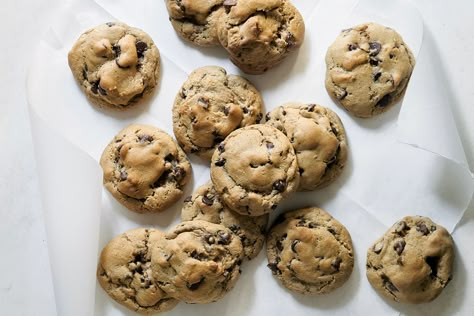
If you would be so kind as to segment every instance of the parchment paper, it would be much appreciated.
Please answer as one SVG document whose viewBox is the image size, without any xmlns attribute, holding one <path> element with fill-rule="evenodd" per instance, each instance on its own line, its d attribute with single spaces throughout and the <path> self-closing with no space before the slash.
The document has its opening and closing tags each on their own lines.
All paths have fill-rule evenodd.
<svg viewBox="0 0 474 316">
<path fill-rule="evenodd" d="M 406 215 L 426 215 L 452 231 L 461 217 L 472 196 L 474 185 L 456 129 L 442 80 L 433 65 L 432 46 L 423 36 L 423 23 L 418 12 L 405 1 L 349 0 L 293 0 L 294 4 L 301 10 L 306 22 L 306 35 L 304 45 L 280 66 L 261 76 L 247 76 L 262 92 L 267 112 L 288 101 L 316 103 L 329 107 L 338 113 L 344 123 L 349 141 L 350 157 L 342 177 L 323 191 L 294 194 L 272 214 L 272 220 L 278 213 L 309 205 L 323 207 L 347 227 L 353 238 L 356 260 L 354 272 L 346 285 L 333 293 L 320 297 L 308 297 L 292 294 L 282 288 L 267 268 L 264 251 L 255 259 L 244 264 L 242 276 L 235 289 L 219 302 L 206 305 L 180 305 L 168 314 L 280 315 L 316 313 L 332 315 L 382 315 L 398 314 L 401 307 L 379 297 L 371 288 L 365 277 L 365 254 L 370 244 L 397 220 Z M 73 0 L 64 4 L 41 43 L 31 67 L 27 83 L 33 134 L 42 191 L 58 315 L 92 315 L 95 308 L 95 315 L 133 315 L 112 301 L 95 283 L 95 267 L 99 251 L 110 239 L 126 230 L 143 226 L 167 229 L 179 222 L 181 201 L 163 214 L 141 215 L 131 213 L 114 200 L 101 186 L 101 172 L 98 162 L 103 149 L 118 131 L 132 122 L 156 125 L 173 135 L 171 109 L 175 95 L 189 73 L 195 68 L 206 65 L 219 65 L 236 74 L 241 73 L 226 57 L 224 50 L 217 48 L 198 48 L 181 41 L 171 27 L 163 1 L 98 0 L 99 5 L 92 1 Z M 417 57 L 417 64 L 403 102 L 379 117 L 368 120 L 353 118 L 330 100 L 324 88 L 324 54 L 340 30 L 364 21 L 374 21 L 393 27 L 402 35 Z M 75 82 L 67 65 L 67 52 L 82 32 L 95 25 L 117 19 L 141 28 L 152 36 L 162 55 L 162 78 L 158 90 L 142 104 L 124 113 L 101 110 L 89 104 Z M 187 188 L 187 194 L 210 178 L 206 163 L 191 156 L 193 167 L 193 181 Z M 425 307 L 403 307 L 404 311 L 419 312 Z M 432 304 L 441 304 L 446 297 Z"/>
</svg>

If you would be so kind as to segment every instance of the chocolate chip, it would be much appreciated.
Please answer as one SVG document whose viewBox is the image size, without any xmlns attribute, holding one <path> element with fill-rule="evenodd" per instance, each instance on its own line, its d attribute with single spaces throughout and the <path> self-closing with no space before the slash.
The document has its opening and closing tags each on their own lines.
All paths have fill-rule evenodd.
<svg viewBox="0 0 474 316">
<path fill-rule="evenodd" d="M 148 47 L 146 43 L 142 41 L 137 41 L 135 44 L 138 58 L 142 58 L 144 56 L 144 52 L 148 49 Z"/>
<path fill-rule="evenodd" d="M 343 100 L 348 94 L 348 92 L 344 89 L 343 88 L 342 93 L 337 93 L 336 91 L 336 96 L 338 100 Z"/>
<path fill-rule="evenodd" d="M 99 93 L 98 92 L 99 81 L 94 82 L 91 86 L 91 92 L 95 94 Z"/>
<path fill-rule="evenodd" d="M 309 112 L 313 112 L 316 106 L 316 104 L 309 104 L 307 109 Z"/>
<path fill-rule="evenodd" d="M 267 267 L 272 271 L 272 274 L 277 275 L 277 274 L 281 274 L 281 272 L 279 268 L 278 269 L 278 264 L 277 262 L 273 262 L 268 264 L 267 263 Z"/>
<path fill-rule="evenodd" d="M 296 252 L 296 245 L 301 241 L 297 240 L 294 240 L 291 244 L 291 250 L 294 252 Z"/>
<path fill-rule="evenodd" d="M 118 58 L 119 57 L 121 53 L 121 49 L 119 45 L 114 45 L 112 48 L 113 51 L 116 58 Z"/>
<path fill-rule="evenodd" d="M 123 181 L 127 180 L 128 176 L 127 172 L 125 170 L 121 170 L 120 173 L 120 180 Z"/>
<path fill-rule="evenodd" d="M 229 112 L 230 110 L 228 106 L 227 105 L 224 109 L 224 113 L 225 115 L 229 115 Z"/>
<path fill-rule="evenodd" d="M 375 81 L 376 81 L 381 77 L 382 73 L 380 72 L 378 72 L 374 74 L 373 79 Z"/>
<path fill-rule="evenodd" d="M 400 240 L 396 242 L 393 248 L 395 248 L 393 249 L 397 252 L 398 256 L 399 254 L 400 256 L 403 251 L 406 244 L 407 243 L 403 240 Z"/>
<path fill-rule="evenodd" d="M 309 228 L 315 228 L 319 226 L 316 224 L 316 223 L 310 222 L 308 225 Z"/>
<path fill-rule="evenodd" d="M 226 161 L 226 159 L 225 158 L 221 158 L 219 159 L 215 162 L 215 166 L 217 166 L 221 167 L 225 165 Z"/>
<path fill-rule="evenodd" d="M 371 56 L 375 56 L 378 55 L 381 49 L 382 48 L 380 43 L 376 42 L 373 42 L 369 43 L 369 49 L 370 47 L 369 53 Z"/>
<path fill-rule="evenodd" d="M 266 144 L 266 148 L 269 150 L 273 149 L 274 148 L 274 144 L 270 142 L 267 142 Z"/>
<path fill-rule="evenodd" d="M 224 0 L 223 5 L 226 6 L 235 6 L 237 4 L 237 0 Z"/>
<path fill-rule="evenodd" d="M 352 43 L 348 45 L 348 49 L 349 51 L 353 51 L 359 48 L 360 47 L 356 44 L 352 44 Z"/>
<path fill-rule="evenodd" d="M 199 105 L 206 109 L 208 108 L 209 104 L 209 100 L 207 98 L 203 97 L 199 97 L 197 102 L 198 102 Z"/>
<path fill-rule="evenodd" d="M 306 220 L 304 219 L 300 219 L 296 225 L 298 227 L 304 227 L 306 224 Z"/>
<path fill-rule="evenodd" d="M 273 185 L 273 188 L 278 191 L 281 192 L 283 192 L 286 188 L 287 187 L 287 183 L 286 182 L 282 180 L 280 180 L 276 181 Z"/>
<path fill-rule="evenodd" d="M 187 97 L 187 93 L 185 88 L 182 88 L 180 92 L 182 98 L 186 98 Z"/>
<path fill-rule="evenodd" d="M 179 167 L 175 167 L 177 168 L 174 168 L 174 175 L 177 182 L 181 182 L 185 177 L 186 176 L 186 172 L 183 168 Z"/>
<path fill-rule="evenodd" d="M 394 54 L 390 53 L 389 56 L 390 59 L 392 59 L 396 56 Z"/>
<path fill-rule="evenodd" d="M 249 111 L 247 107 L 244 107 L 242 110 L 244 114 L 247 114 Z"/>
<path fill-rule="evenodd" d="M 339 257 L 337 257 L 332 261 L 331 266 L 337 271 L 339 271 L 341 263 L 342 263 L 342 259 Z"/>
<path fill-rule="evenodd" d="M 210 206 L 212 206 L 214 201 L 214 200 L 213 196 L 212 198 L 210 198 L 206 195 L 205 194 L 202 198 L 202 202 L 207 205 Z"/>
<path fill-rule="evenodd" d="M 286 115 L 287 113 L 284 109 L 282 112 L 282 115 Z"/>
<path fill-rule="evenodd" d="M 380 61 L 376 59 L 372 58 L 371 57 L 369 61 L 370 65 L 374 66 L 378 66 Z"/>
<path fill-rule="evenodd" d="M 191 196 L 187 196 L 184 200 L 185 203 L 188 203 L 192 201 L 192 196 L 190 195 Z"/>
<path fill-rule="evenodd" d="M 428 235 L 430 232 L 430 231 L 424 223 L 418 223 L 416 228 L 416 230 L 420 232 L 424 235 Z"/>
<path fill-rule="evenodd" d="M 268 112 L 265 116 L 265 120 L 268 121 L 270 120 L 270 112 Z"/>
<path fill-rule="evenodd" d="M 225 232 L 219 232 L 218 235 L 218 243 L 226 245 L 230 243 L 231 239 L 231 235 Z"/>
<path fill-rule="evenodd" d="M 376 106 L 383 107 L 384 107 L 390 104 L 392 99 L 392 96 L 389 94 L 387 94 L 381 98 L 377 103 Z"/>
<path fill-rule="evenodd" d="M 225 153 L 225 147 L 224 143 L 221 142 L 218 146 L 217 148 L 219 152 L 223 153 L 224 151 Z"/>
<path fill-rule="evenodd" d="M 203 283 L 204 279 L 205 278 L 201 279 L 199 282 L 189 285 L 187 285 L 187 288 L 192 291 L 193 291 L 197 290 L 202 283 Z"/>
<path fill-rule="evenodd" d="M 332 227 L 328 227 L 327 229 L 329 233 L 330 233 L 335 236 L 337 235 L 337 234 L 334 228 Z"/>
<path fill-rule="evenodd" d="M 387 276 L 383 275 L 382 274 L 382 278 L 384 286 L 390 291 L 393 292 L 397 292 L 398 290 L 393 284 Z"/>
<path fill-rule="evenodd" d="M 382 250 L 384 245 L 384 241 L 383 240 L 377 243 L 373 246 L 373 251 L 377 254 L 379 254 Z"/>
<path fill-rule="evenodd" d="M 288 33 L 285 40 L 286 40 L 287 46 L 289 48 L 291 48 L 295 46 L 296 44 L 296 40 L 294 36 L 291 32 L 288 32 Z"/>
<path fill-rule="evenodd" d="M 397 227 L 395 228 L 395 232 L 397 233 L 401 233 L 408 229 L 408 227 L 405 221 L 401 221 L 397 223 Z"/>
<path fill-rule="evenodd" d="M 240 229 L 240 226 L 235 224 L 233 224 L 229 226 L 229 228 L 233 233 L 237 233 Z"/>
<path fill-rule="evenodd" d="M 204 241 L 205 239 L 206 243 L 210 244 L 214 244 L 215 243 L 215 239 L 213 235 L 209 234 L 206 234 L 204 237 Z"/>
<path fill-rule="evenodd" d="M 150 135 L 144 134 L 146 135 L 142 135 L 138 136 L 139 142 L 142 143 L 147 142 L 151 142 L 153 141 L 153 137 Z"/>
<path fill-rule="evenodd" d="M 111 27 L 115 25 L 115 23 L 113 22 L 108 22 L 105 24 L 109 27 Z"/>
</svg>

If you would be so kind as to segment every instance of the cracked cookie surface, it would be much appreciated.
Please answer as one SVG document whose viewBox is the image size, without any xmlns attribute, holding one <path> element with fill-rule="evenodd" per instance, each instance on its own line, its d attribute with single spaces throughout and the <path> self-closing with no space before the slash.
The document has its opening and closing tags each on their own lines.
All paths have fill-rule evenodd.
<svg viewBox="0 0 474 316">
<path fill-rule="evenodd" d="M 75 78 L 90 101 L 97 106 L 123 110 L 140 100 L 144 95 L 152 91 L 157 84 L 160 76 L 160 56 L 159 51 L 150 37 L 141 30 L 119 22 L 110 22 L 91 29 L 82 34 L 73 46 L 68 55 L 69 66 Z"/>
<path fill-rule="evenodd" d="M 112 239 L 104 248 L 101 253 L 97 270 L 97 278 L 101 286 L 108 295 L 120 304 L 140 314 L 147 315 L 168 311 L 175 307 L 180 302 L 163 292 L 152 277 L 151 266 L 151 249 L 153 244 L 157 239 L 164 238 L 164 234 L 157 230 L 151 229 L 140 228 L 128 231 Z"/>
<path fill-rule="evenodd" d="M 267 250 L 268 266 L 272 272 L 286 288 L 297 293 L 313 295 L 329 293 L 343 285 L 351 275 L 354 263 L 354 258 L 351 238 L 349 233 L 343 225 L 322 209 L 313 207 L 293 211 L 282 214 L 276 221 L 267 236 Z"/>
<path fill-rule="evenodd" d="M 305 27 L 302 16 L 289 0 L 228 0 L 223 2 L 226 13 L 222 15 L 218 28 L 218 35 L 220 43 L 227 51 L 232 62 L 243 71 L 250 74 L 260 74 L 281 63 L 288 54 L 300 47 L 304 39 Z"/>
<path fill-rule="evenodd" d="M 433 222 L 428 217 L 414 216 L 408 216 L 396 223 L 367 250 L 367 277 L 373 288 L 380 294 L 395 301 L 405 303 L 423 303 L 432 301 L 439 295 L 452 278 L 452 273 L 454 257 L 454 243 L 451 236 L 445 228 Z"/>
<path fill-rule="evenodd" d="M 196 154 L 206 159 L 211 159 L 213 153 L 218 144 L 229 134 L 234 130 L 242 127 L 257 123 L 262 119 L 263 102 L 260 94 L 251 83 L 242 77 L 235 75 L 228 75 L 223 68 L 215 66 L 208 66 L 194 70 L 183 85 L 176 97 L 173 108 L 173 130 L 178 142 L 186 152 Z"/>
<path fill-rule="evenodd" d="M 104 174 L 103 179 L 104 185 L 119 202 L 129 209 L 138 213 L 161 212 L 174 203 L 182 196 L 184 188 L 191 178 L 191 166 L 184 152 L 167 133 L 155 127 L 146 125 L 132 124 L 119 132 L 104 150 L 100 162 Z"/>
<path fill-rule="evenodd" d="M 180 223 L 164 237 L 165 238 L 156 243 L 152 252 L 152 264 L 153 276 L 163 290 L 171 296 L 187 303 L 208 303 L 216 301 L 221 298 L 234 287 L 240 275 L 240 266 L 243 255 L 241 240 L 228 229 L 221 225 L 199 220 Z"/>
<path fill-rule="evenodd" d="M 200 46 L 216 46 L 220 45 L 217 34 L 217 25 L 224 10 L 223 4 L 224 0 L 166 0 L 166 5 L 172 26 L 179 35 L 185 40 Z"/>
<path fill-rule="evenodd" d="M 327 68 L 325 85 L 328 92 L 335 102 L 341 105 L 352 114 L 359 117 L 371 117 L 386 111 L 401 98 L 405 90 L 415 64 L 414 56 L 399 34 L 395 30 L 376 23 L 365 23 L 342 31 L 328 50 L 326 56 L 326 64 Z"/>
<path fill-rule="evenodd" d="M 335 112 L 327 108 L 314 104 L 289 103 L 274 109 L 266 115 L 266 123 L 276 128 L 284 133 L 290 140 L 295 150 L 300 174 L 300 184 L 297 191 L 304 191 L 313 190 L 324 187 L 332 182 L 336 177 L 340 175 L 346 162 L 348 153 L 346 137 L 344 128 L 340 119 Z"/>
<path fill-rule="evenodd" d="M 211 181 L 210 181 L 197 189 L 192 195 L 185 199 L 181 215 L 181 221 L 203 220 L 217 224 L 220 224 L 228 228 L 239 237 L 242 243 L 245 257 L 250 260 L 257 256 L 262 249 L 265 238 L 265 233 L 269 218 L 268 214 L 255 217 L 244 216 L 233 211 L 223 204 L 218 194 L 215 190 Z"/>
<path fill-rule="evenodd" d="M 241 214 L 251 216 L 259 216 L 270 212 L 275 209 L 282 200 L 297 189 L 299 182 L 299 176 L 296 155 L 290 142 L 284 134 L 275 128 L 268 125 L 256 124 L 239 129 L 233 132 L 218 146 L 211 160 L 211 179 L 222 201 L 231 209 Z"/>
</svg>

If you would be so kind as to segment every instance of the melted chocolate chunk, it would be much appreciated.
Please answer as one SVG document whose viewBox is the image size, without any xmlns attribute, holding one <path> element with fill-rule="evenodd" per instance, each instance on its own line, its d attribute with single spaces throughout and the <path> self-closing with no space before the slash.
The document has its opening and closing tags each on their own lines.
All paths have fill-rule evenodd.
<svg viewBox="0 0 474 316">
<path fill-rule="evenodd" d="M 113 51 L 116 58 L 118 58 L 120 56 L 121 52 L 121 47 L 118 45 L 114 45 L 112 48 Z"/>
<path fill-rule="evenodd" d="M 419 233 L 420 231 L 423 235 L 427 235 L 431 232 L 430 231 L 427 227 L 425 223 L 419 223 L 416 225 L 416 229 Z"/>
<path fill-rule="evenodd" d="M 197 103 L 205 109 L 207 109 L 209 106 L 209 100 L 207 98 L 203 97 L 199 97 Z"/>
<path fill-rule="evenodd" d="M 206 242 L 206 243 L 210 244 L 214 244 L 215 242 L 215 238 L 214 236 L 210 234 L 206 234 L 204 237 L 204 239 Z"/>
<path fill-rule="evenodd" d="M 202 202 L 207 205 L 210 206 L 212 206 L 214 201 L 214 199 L 212 196 L 211 198 L 206 195 L 205 194 L 202 198 Z"/>
<path fill-rule="evenodd" d="M 404 250 L 406 243 L 404 240 L 400 240 L 396 242 L 393 248 L 394 248 L 394 250 L 398 253 L 396 254 L 401 255 Z"/>
<path fill-rule="evenodd" d="M 377 243 L 377 244 L 374 245 L 373 250 L 376 254 L 378 254 L 382 251 L 384 244 L 383 239 L 382 241 Z"/>
<path fill-rule="evenodd" d="M 380 61 L 374 58 L 370 58 L 369 62 L 370 64 L 370 65 L 374 66 L 378 66 Z"/>
<path fill-rule="evenodd" d="M 270 142 L 267 142 L 266 144 L 266 148 L 269 150 L 273 149 L 274 148 L 274 144 Z"/>
<path fill-rule="evenodd" d="M 185 177 L 186 176 L 186 172 L 183 168 L 179 167 L 175 167 L 177 168 L 174 168 L 174 175 L 177 182 L 181 182 Z"/>
<path fill-rule="evenodd" d="M 274 262 L 267 264 L 267 266 L 272 272 L 272 274 L 277 275 L 277 274 L 281 274 L 281 272 L 278 267 L 278 263 L 277 262 Z"/>
<path fill-rule="evenodd" d="M 192 196 L 187 196 L 184 200 L 183 202 L 188 203 L 192 201 Z"/>
<path fill-rule="evenodd" d="M 226 161 L 226 159 L 224 158 L 220 158 L 215 162 L 215 166 L 217 166 L 221 167 L 225 165 Z"/>
<path fill-rule="evenodd" d="M 148 142 L 152 142 L 153 141 L 153 137 L 150 135 L 145 135 L 147 134 L 138 136 L 138 139 L 140 143 Z"/>
<path fill-rule="evenodd" d="M 348 94 L 348 93 L 344 88 L 341 94 L 336 93 L 336 96 L 338 100 L 343 100 Z"/>
<path fill-rule="evenodd" d="M 309 104 L 307 109 L 309 112 L 313 112 L 316 106 L 316 104 Z"/>
<path fill-rule="evenodd" d="M 286 182 L 282 180 L 280 180 L 276 181 L 273 185 L 273 188 L 278 191 L 281 192 L 283 192 L 286 188 L 287 187 L 287 183 Z"/>
<path fill-rule="evenodd" d="M 353 51 L 359 48 L 360 47 L 356 44 L 352 44 L 352 43 L 348 45 L 348 49 L 349 51 Z"/>
<path fill-rule="evenodd" d="M 217 148 L 220 153 L 226 152 L 225 151 L 225 147 L 224 143 L 221 142 L 218 146 Z"/>
<path fill-rule="evenodd" d="M 337 271 L 339 271 L 341 263 L 342 263 L 342 259 L 339 257 L 337 257 L 332 261 L 331 266 Z"/>
<path fill-rule="evenodd" d="M 231 239 L 231 235 L 225 232 L 219 232 L 218 235 L 218 243 L 226 245 L 230 243 Z"/>
<path fill-rule="evenodd" d="M 301 241 L 297 240 L 294 240 L 291 244 L 291 250 L 294 252 L 296 252 L 296 248 L 297 244 Z"/>
<path fill-rule="evenodd" d="M 270 112 L 268 112 L 265 116 L 265 120 L 268 121 L 270 120 Z"/>
<path fill-rule="evenodd" d="M 380 72 L 376 72 L 373 76 L 373 80 L 376 81 L 381 77 L 382 73 Z"/>
<path fill-rule="evenodd" d="M 138 58 L 143 58 L 144 54 L 144 53 L 148 48 L 147 44 L 145 42 L 141 41 L 137 41 L 136 44 L 135 43 Z"/>
<path fill-rule="evenodd" d="M 240 229 L 240 226 L 235 224 L 232 224 L 229 228 L 233 233 L 237 233 Z"/>
<path fill-rule="evenodd" d="M 378 55 L 382 47 L 380 43 L 376 42 L 372 42 L 370 43 L 369 44 L 369 49 L 370 47 L 369 53 L 371 56 L 375 56 Z"/>
</svg>

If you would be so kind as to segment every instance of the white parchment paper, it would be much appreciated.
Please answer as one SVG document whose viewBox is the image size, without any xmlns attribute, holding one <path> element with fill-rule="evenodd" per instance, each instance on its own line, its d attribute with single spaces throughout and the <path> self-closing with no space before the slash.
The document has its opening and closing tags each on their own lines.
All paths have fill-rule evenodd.
<svg viewBox="0 0 474 316">
<path fill-rule="evenodd" d="M 289 293 L 281 287 L 266 267 L 265 251 L 242 267 L 242 276 L 235 289 L 219 302 L 206 305 L 179 304 L 170 314 L 278 315 L 318 313 L 332 315 L 399 314 L 400 307 L 381 298 L 372 290 L 365 277 L 365 253 L 370 244 L 397 220 L 406 215 L 424 215 L 452 230 L 461 217 L 473 193 L 473 178 L 467 166 L 443 85 L 442 77 L 432 65 L 440 61 L 433 56 L 429 39 L 423 39 L 423 23 L 418 12 L 405 1 L 349 0 L 293 0 L 306 20 L 306 35 L 304 45 L 280 66 L 261 76 L 247 76 L 262 92 L 267 112 L 288 101 L 316 103 L 329 107 L 339 114 L 345 126 L 350 145 L 350 158 L 342 177 L 329 187 L 321 191 L 296 194 L 283 203 L 273 215 L 307 205 L 323 207 L 346 226 L 352 235 L 356 258 L 355 269 L 348 283 L 333 293 L 320 297 L 306 297 Z M 30 71 L 27 84 L 35 146 L 42 191 L 58 315 L 98 315 L 126 315 L 133 314 L 111 301 L 95 283 L 95 268 L 98 252 L 110 239 L 126 230 L 142 226 L 151 226 L 166 230 L 179 221 L 181 201 L 163 214 L 141 215 L 130 213 L 101 188 L 101 172 L 98 163 L 102 150 L 118 131 L 132 122 L 156 125 L 172 134 L 171 109 L 175 95 L 189 73 L 195 68 L 207 65 L 219 65 L 236 74 L 241 73 L 226 57 L 224 50 L 217 48 L 198 48 L 181 41 L 169 23 L 164 1 L 154 0 L 127 1 L 111 0 L 83 1 L 73 0 L 64 4 L 42 40 Z M 417 57 L 417 64 L 403 102 L 385 114 L 369 120 L 353 118 L 332 102 L 324 88 L 324 54 L 341 29 L 366 21 L 374 21 L 393 27 L 402 35 Z M 116 19 L 141 28 L 152 36 L 162 55 L 162 78 L 158 90 L 142 104 L 129 111 L 121 113 L 98 109 L 89 103 L 75 82 L 67 65 L 67 53 L 80 34 L 90 27 Z M 204 161 L 191 157 L 193 165 L 193 180 L 186 190 L 188 194 L 209 179 L 209 170 Z M 402 310 L 417 312 L 424 308 L 414 306 Z M 449 296 L 432 303 L 440 304 Z"/>
</svg>

